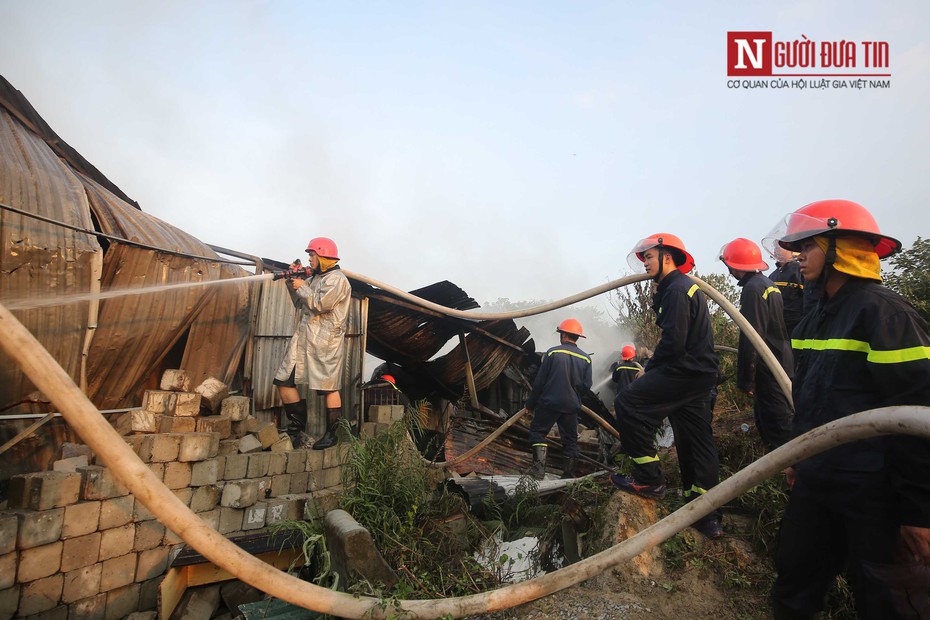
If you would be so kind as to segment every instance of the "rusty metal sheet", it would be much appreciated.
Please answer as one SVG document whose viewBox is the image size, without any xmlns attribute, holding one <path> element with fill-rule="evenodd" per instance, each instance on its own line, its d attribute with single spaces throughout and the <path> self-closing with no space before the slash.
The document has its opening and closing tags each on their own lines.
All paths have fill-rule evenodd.
<svg viewBox="0 0 930 620">
<path fill-rule="evenodd" d="M 93 236 L 67 229 L 4 210 L 0 210 L 0 300 L 37 299 L 52 295 L 89 291 L 101 250 Z M 0 108 L 0 202 L 30 213 L 40 214 L 80 227 L 92 227 L 86 197 L 79 181 L 46 144 L 4 110 Z M 89 319 L 89 303 L 80 303 L 66 306 L 26 309 L 13 312 L 47 349 L 76 382 L 80 382 L 82 343 Z M 0 353 L 0 412 L 16 413 L 48 411 L 32 384 L 8 357 Z"/>
<path fill-rule="evenodd" d="M 472 332 L 466 336 L 464 347 L 461 343 L 445 355 L 426 364 L 430 374 L 447 385 L 456 387 L 464 386 L 466 374 L 465 368 L 467 360 L 465 346 L 470 359 L 474 374 L 476 388 L 479 392 L 491 385 L 514 359 L 522 354 L 517 348 L 508 347 L 481 334 Z M 511 319 L 501 321 L 486 321 L 476 324 L 483 330 L 518 347 L 528 340 L 530 333 L 524 328 L 518 328 Z"/>
</svg>

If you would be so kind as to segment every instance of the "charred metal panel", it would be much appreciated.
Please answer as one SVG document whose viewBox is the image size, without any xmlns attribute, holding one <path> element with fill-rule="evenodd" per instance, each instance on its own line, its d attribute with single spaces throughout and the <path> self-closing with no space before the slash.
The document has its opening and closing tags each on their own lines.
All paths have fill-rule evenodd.
<svg viewBox="0 0 930 620">
<path fill-rule="evenodd" d="M 480 333 L 473 332 L 465 337 L 464 348 L 461 343 L 447 354 L 426 364 L 430 372 L 446 385 L 458 387 L 464 385 L 466 376 L 465 367 L 467 362 L 465 346 L 473 369 L 476 389 L 480 391 L 486 388 L 499 377 L 514 358 L 522 355 L 518 349 L 529 337 L 529 331 L 524 328 L 518 328 L 511 319 L 501 321 L 487 321 L 476 324 L 480 329 L 513 344 L 518 348 L 508 347 Z"/>
</svg>

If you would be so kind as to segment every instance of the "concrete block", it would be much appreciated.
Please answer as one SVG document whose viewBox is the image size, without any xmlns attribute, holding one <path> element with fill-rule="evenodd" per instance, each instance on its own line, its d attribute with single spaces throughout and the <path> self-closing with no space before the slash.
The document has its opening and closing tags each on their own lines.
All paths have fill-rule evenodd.
<svg viewBox="0 0 930 620">
<path fill-rule="evenodd" d="M 131 583 L 127 585 L 107 591 L 106 613 L 103 620 L 123 620 L 131 614 L 139 609 L 140 589 L 140 584 L 136 583 Z"/>
<path fill-rule="evenodd" d="M 355 582 L 358 577 L 371 583 L 382 583 L 391 587 L 399 581 L 398 577 L 381 555 L 374 542 L 369 531 L 356 522 L 348 513 L 342 510 L 331 510 L 324 519 L 324 532 L 334 572 L 340 575 L 340 583 L 349 585 Z"/>
<path fill-rule="evenodd" d="M 158 606 L 162 577 L 160 576 L 140 583 L 139 610 L 156 610 Z"/>
<path fill-rule="evenodd" d="M 291 490 L 291 474 L 280 474 L 275 476 L 271 476 L 271 483 L 270 490 L 268 494 L 269 497 L 279 497 L 285 495 L 290 494 Z"/>
<path fill-rule="evenodd" d="M 233 424 L 229 418 L 218 415 L 211 415 L 197 418 L 197 432 L 208 432 L 217 433 L 221 439 L 228 439 L 232 434 L 231 425 Z"/>
<path fill-rule="evenodd" d="M 307 455 L 308 450 L 304 449 L 297 449 L 286 453 L 287 463 L 285 473 L 288 473 L 292 474 L 306 471 Z"/>
<path fill-rule="evenodd" d="M 315 492 L 323 490 L 324 487 L 322 483 L 322 470 L 314 472 L 307 472 L 309 477 L 307 490 L 311 492 Z"/>
<path fill-rule="evenodd" d="M 170 547 L 181 544 L 184 542 L 180 537 L 169 529 L 166 528 L 165 536 L 163 541 L 163 545 Z"/>
<path fill-rule="evenodd" d="M 127 524 L 127 525 L 102 531 L 101 533 L 99 561 L 109 560 L 109 559 L 122 556 L 131 552 L 133 548 L 135 533 L 135 524 Z"/>
<path fill-rule="evenodd" d="M 170 415 L 170 412 L 174 410 L 177 397 L 175 392 L 159 390 L 146 390 L 143 395 L 142 408 L 151 412 L 164 415 Z"/>
<path fill-rule="evenodd" d="M 62 507 L 77 502 L 81 487 L 81 475 L 73 472 L 55 471 L 44 471 L 15 475 L 9 481 L 8 507 L 13 508 L 19 508 L 37 510 L 45 510 Z"/>
<path fill-rule="evenodd" d="M 22 584 L 44 578 L 57 573 L 61 567 L 62 549 L 63 543 L 59 541 L 20 551 L 16 577 L 17 582 Z"/>
<path fill-rule="evenodd" d="M 134 409 L 128 412 L 130 419 L 130 427 L 132 432 L 137 433 L 154 433 L 159 431 L 159 421 L 163 414 L 156 413 L 143 409 Z"/>
<path fill-rule="evenodd" d="M 159 421 L 158 433 L 192 433 L 196 431 L 197 417 L 184 417 L 162 416 Z"/>
<path fill-rule="evenodd" d="M 226 456 L 225 463 L 224 480 L 236 480 L 246 478 L 250 458 L 250 454 L 238 454 Z"/>
<path fill-rule="evenodd" d="M 21 550 L 48 544 L 60 539 L 63 522 L 64 508 L 57 508 L 44 511 L 20 510 L 10 511 L 17 516 L 19 520 L 17 534 L 17 548 Z"/>
<path fill-rule="evenodd" d="M 97 563 L 100 555 L 101 532 L 93 532 L 82 536 L 61 541 L 63 545 L 62 549 L 60 570 L 63 572 L 68 572 Z"/>
<path fill-rule="evenodd" d="M 72 457 L 65 459 L 61 459 L 53 462 L 52 467 L 52 471 L 69 472 L 77 473 L 77 467 L 87 467 L 90 463 L 86 455 L 81 455 L 79 456 Z"/>
<path fill-rule="evenodd" d="M 116 417 L 110 419 L 110 423 L 120 436 L 126 436 L 132 434 L 132 416 L 128 412 L 117 414 Z"/>
<path fill-rule="evenodd" d="M 285 521 L 288 504 L 287 500 L 283 497 L 269 499 L 265 502 L 266 506 L 265 521 L 266 525 L 269 526 Z"/>
<path fill-rule="evenodd" d="M 270 452 L 268 454 L 269 458 L 267 475 L 272 476 L 285 473 L 287 466 L 287 453 L 283 452 Z"/>
<path fill-rule="evenodd" d="M 123 438 L 126 442 L 145 464 L 151 462 L 151 457 L 153 438 L 149 435 L 132 435 Z"/>
<path fill-rule="evenodd" d="M 344 463 L 348 457 L 348 446 L 344 441 L 334 447 L 323 450 L 323 468 L 337 467 Z"/>
<path fill-rule="evenodd" d="M 229 396 L 222 401 L 221 405 L 220 414 L 229 418 L 234 422 L 245 420 L 250 415 L 251 403 L 251 399 L 244 396 Z"/>
<path fill-rule="evenodd" d="M 77 456 L 87 456 L 89 463 L 93 463 L 94 459 L 93 451 L 92 451 L 91 447 L 81 443 L 65 442 L 61 444 L 59 458 L 63 459 L 71 458 Z"/>
<path fill-rule="evenodd" d="M 13 551 L 0 556 L 0 591 L 5 590 L 14 586 L 17 570 L 18 554 Z"/>
<path fill-rule="evenodd" d="M 171 434 L 157 434 L 152 436 L 152 446 L 151 450 L 150 461 L 155 462 L 168 462 L 178 460 L 181 441 L 183 434 L 169 433 Z"/>
<path fill-rule="evenodd" d="M 253 505 L 259 500 L 259 486 L 257 480 L 238 480 L 227 482 L 223 490 L 221 501 L 222 507 L 241 508 Z"/>
<path fill-rule="evenodd" d="M 223 535 L 242 530 L 243 514 L 243 509 L 227 507 L 221 507 L 218 532 Z"/>
<path fill-rule="evenodd" d="M 309 496 L 305 493 L 301 494 L 295 494 L 284 496 L 269 501 L 281 501 L 285 502 L 285 506 L 283 516 L 283 520 L 300 520 L 304 518 L 304 510 Z"/>
<path fill-rule="evenodd" d="M 154 514 L 140 501 L 137 500 L 134 505 L 133 521 L 138 522 L 150 520 L 155 518 Z"/>
<path fill-rule="evenodd" d="M 100 505 L 99 529 L 104 530 L 125 525 L 131 522 L 133 518 L 135 499 L 134 495 L 127 495 L 122 497 L 103 500 Z"/>
<path fill-rule="evenodd" d="M 10 513 L 0 513 L 0 554 L 6 554 L 14 550 L 16 547 L 17 534 L 19 525 L 19 520 L 16 514 Z"/>
<path fill-rule="evenodd" d="M 190 486 L 196 487 L 215 484 L 219 478 L 218 473 L 219 465 L 216 457 L 210 459 L 191 463 L 191 470 Z"/>
<path fill-rule="evenodd" d="M 205 432 L 200 431 L 193 433 L 182 434 L 179 448 L 178 459 L 183 462 L 196 462 L 205 460 L 216 456 L 218 451 L 219 441 L 218 436 L 211 432 Z"/>
<path fill-rule="evenodd" d="M 211 376 L 193 390 L 202 396 L 202 406 L 208 408 L 214 413 L 218 412 L 222 401 L 229 395 L 229 387 L 221 381 Z"/>
<path fill-rule="evenodd" d="M 178 620 L 199 620 L 209 618 L 218 610 L 221 602 L 220 591 L 220 585 L 211 585 L 188 590 L 177 608 Z"/>
<path fill-rule="evenodd" d="M 220 440 L 218 450 L 218 455 L 233 455 L 239 453 L 239 439 L 226 439 L 224 440 Z"/>
<path fill-rule="evenodd" d="M 48 577 L 20 585 L 19 606 L 16 615 L 23 617 L 50 610 L 58 606 L 63 586 L 63 576 L 60 572 Z"/>
<path fill-rule="evenodd" d="M 97 595 L 100 591 L 100 583 L 102 571 L 102 564 L 96 563 L 64 573 L 63 588 L 61 599 L 62 603 L 68 604 Z"/>
<path fill-rule="evenodd" d="M 102 562 L 102 568 L 100 588 L 102 592 L 108 592 L 129 584 L 134 582 L 137 559 L 137 554 L 133 553 L 128 553 L 124 555 L 106 560 Z"/>
<path fill-rule="evenodd" d="M 200 394 L 194 393 L 185 393 L 179 392 L 176 399 L 175 406 L 171 414 L 176 417 L 194 417 L 200 414 L 202 400 Z"/>
<path fill-rule="evenodd" d="M 129 489 L 119 481 L 109 468 L 93 465 L 78 469 L 81 476 L 81 490 L 80 495 L 81 499 L 89 501 L 96 500 L 101 500 L 128 495 Z"/>
<path fill-rule="evenodd" d="M 165 471 L 165 463 L 161 462 L 156 463 L 148 463 L 147 466 L 152 472 L 158 480 L 163 480 Z"/>
<path fill-rule="evenodd" d="M 305 470 L 307 471 L 316 472 L 321 470 L 324 466 L 324 454 L 325 450 L 311 450 L 307 450 L 307 462 Z"/>
<path fill-rule="evenodd" d="M 198 513 L 209 511 L 215 509 L 219 503 L 220 491 L 216 485 L 206 485 L 193 489 L 192 494 L 190 507 L 193 512 Z"/>
<path fill-rule="evenodd" d="M 213 529 L 219 532 L 220 524 L 220 508 L 216 508 L 207 512 L 198 513 L 198 517 Z"/>
<path fill-rule="evenodd" d="M 191 502 L 192 494 L 192 490 L 189 488 L 183 488 L 179 489 L 175 489 L 171 490 L 174 495 L 184 504 L 189 507 Z"/>
<path fill-rule="evenodd" d="M 265 477 L 253 479 L 258 482 L 258 499 L 264 499 L 270 497 L 272 478 L 267 476 Z"/>
<path fill-rule="evenodd" d="M 239 452 L 245 454 L 257 452 L 263 450 L 261 441 L 255 435 L 250 433 L 250 434 L 243 436 L 239 441 Z"/>
<path fill-rule="evenodd" d="M 163 372 L 159 387 L 162 391 L 185 392 L 189 392 L 191 387 L 192 379 L 189 372 L 179 369 L 168 369 Z"/>
<path fill-rule="evenodd" d="M 169 554 L 169 547 L 163 546 L 158 547 L 142 551 L 138 555 L 135 581 L 140 582 L 158 577 L 166 573 Z"/>
<path fill-rule="evenodd" d="M 338 508 L 343 490 L 341 486 L 336 487 L 332 487 L 312 493 L 313 504 L 319 515 L 325 515 L 330 511 Z"/>
<path fill-rule="evenodd" d="M 374 405 L 369 407 L 368 412 L 368 421 L 378 423 L 390 424 L 396 421 L 403 419 L 404 409 L 403 405 Z"/>
<path fill-rule="evenodd" d="M 373 437 L 377 434 L 378 424 L 371 422 L 363 422 L 361 428 L 360 432 L 360 436 L 364 438 L 369 438 Z"/>
<path fill-rule="evenodd" d="M 294 446 L 290 437 L 285 433 L 279 433 L 279 439 L 270 446 L 269 450 L 274 453 L 280 453 L 285 454 L 294 450 Z"/>
<path fill-rule="evenodd" d="M 192 472 L 191 463 L 175 461 L 166 463 L 163 481 L 165 485 L 170 489 L 178 489 L 190 486 Z"/>
<path fill-rule="evenodd" d="M 166 527 L 156 520 L 150 520 L 134 524 L 135 528 L 135 536 L 132 550 L 136 552 L 149 550 L 157 547 L 162 544 L 165 535 Z"/>
<path fill-rule="evenodd" d="M 219 456 L 219 454 L 216 458 L 217 464 L 217 481 L 221 481 L 225 478 L 226 462 L 227 456 Z"/>
<path fill-rule="evenodd" d="M 85 620 L 104 620 L 105 617 L 107 593 L 101 593 L 96 596 L 81 600 L 71 604 L 68 606 L 69 612 L 69 618 Z"/>
<path fill-rule="evenodd" d="M 262 501 L 255 504 L 244 509 L 242 530 L 251 530 L 263 528 L 265 526 L 266 504 Z"/>
<path fill-rule="evenodd" d="M 330 468 L 324 468 L 320 473 L 319 480 L 323 489 L 336 486 L 341 484 L 342 480 L 342 467 L 332 467 Z"/>
<path fill-rule="evenodd" d="M 309 489 L 310 473 L 305 471 L 297 473 L 290 474 L 290 487 L 289 494 L 301 494 L 306 493 Z"/>
<path fill-rule="evenodd" d="M 17 585 L 9 588 L 0 590 L 0 618 L 13 618 L 19 606 L 20 590 L 20 586 Z"/>
<path fill-rule="evenodd" d="M 246 476 L 248 478 L 258 478 L 268 475 L 270 457 L 270 453 L 262 452 L 259 452 L 250 454 Z"/>
<path fill-rule="evenodd" d="M 61 534 L 61 539 L 68 539 L 85 535 L 97 530 L 102 507 L 102 501 L 84 501 L 64 507 L 64 513 Z"/>
<path fill-rule="evenodd" d="M 279 439 L 279 435 L 276 424 L 272 422 L 265 423 L 256 431 L 254 433 L 262 444 L 262 449 L 268 449 Z"/>
</svg>

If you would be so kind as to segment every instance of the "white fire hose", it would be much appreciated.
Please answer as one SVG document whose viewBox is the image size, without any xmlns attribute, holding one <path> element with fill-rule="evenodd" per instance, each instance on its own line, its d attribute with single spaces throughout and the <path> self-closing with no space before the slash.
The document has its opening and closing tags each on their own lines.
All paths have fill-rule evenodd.
<svg viewBox="0 0 930 620">
<path fill-rule="evenodd" d="M 328 590 L 277 570 L 239 548 L 203 521 L 175 496 L 138 457 L 54 359 L 28 330 L 0 303 L 0 345 L 32 381 L 60 410 L 69 424 L 132 493 L 166 526 L 207 559 L 245 582 L 273 596 L 314 611 L 350 618 L 388 618 L 403 610 L 421 619 L 460 617 L 510 608 L 562 590 L 595 576 L 655 546 L 767 478 L 804 458 L 844 443 L 876 435 L 913 434 L 930 438 L 930 408 L 900 406 L 862 412 L 817 428 L 771 452 L 659 522 L 607 550 L 549 574 L 492 591 L 461 597 L 440 599 L 385 601 Z M 633 276 L 567 299 L 571 303 L 641 279 L 646 276 Z M 491 318 L 471 313 L 465 318 Z M 432 304 L 434 308 L 445 313 L 447 309 Z M 557 302 L 544 308 L 561 307 Z M 493 318 L 514 318 L 497 314 Z M 759 353 L 766 359 L 764 346 Z"/>
</svg>

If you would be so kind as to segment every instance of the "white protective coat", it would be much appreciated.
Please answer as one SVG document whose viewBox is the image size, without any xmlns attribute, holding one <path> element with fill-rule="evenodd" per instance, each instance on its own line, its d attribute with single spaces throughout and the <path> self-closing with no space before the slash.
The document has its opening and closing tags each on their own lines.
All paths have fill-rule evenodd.
<svg viewBox="0 0 930 620">
<path fill-rule="evenodd" d="M 346 355 L 345 339 L 348 315 L 351 301 L 351 285 L 340 269 L 334 268 L 322 274 L 314 275 L 295 291 L 288 289 L 299 313 L 298 326 L 290 342 L 285 357 L 275 375 L 275 379 L 283 381 L 288 379 L 293 368 L 296 385 L 308 385 L 312 390 L 333 391 L 342 388 L 342 378 Z"/>
</svg>

